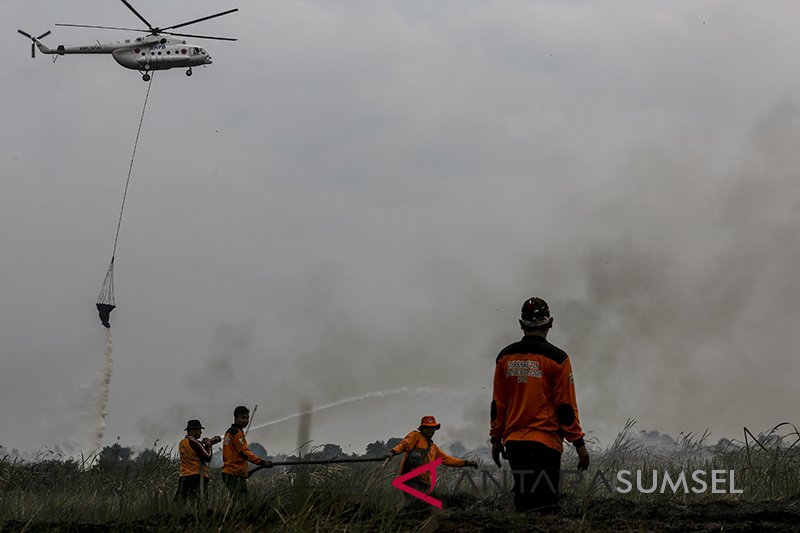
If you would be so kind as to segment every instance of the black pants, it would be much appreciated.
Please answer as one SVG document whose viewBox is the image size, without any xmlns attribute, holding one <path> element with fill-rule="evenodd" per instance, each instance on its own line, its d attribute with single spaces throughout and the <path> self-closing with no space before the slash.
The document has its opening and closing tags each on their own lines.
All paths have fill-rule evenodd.
<svg viewBox="0 0 800 533">
<path fill-rule="evenodd" d="M 428 513 L 432 507 L 427 503 L 412 495 L 404 492 L 404 506 L 402 510 L 402 513 L 408 516 L 416 516 L 421 513 Z M 408 486 L 415 489 L 427 495 L 430 488 L 430 484 L 423 482 L 419 477 L 415 477 L 404 483 Z"/>
<path fill-rule="evenodd" d="M 222 479 L 231 496 L 235 498 L 243 497 L 247 495 L 247 477 L 235 476 L 226 473 L 222 473 Z"/>
<path fill-rule="evenodd" d="M 178 488 L 176 494 L 176 498 L 184 501 L 190 498 L 196 498 L 198 495 L 200 487 L 200 474 L 197 475 L 183 476 L 179 478 Z M 207 494 L 207 490 L 209 481 L 209 477 L 204 477 L 204 494 Z"/>
<path fill-rule="evenodd" d="M 514 480 L 513 490 L 515 507 L 518 512 L 536 511 L 541 512 L 554 512 L 558 510 L 560 468 L 561 454 L 549 447 L 541 443 L 530 441 L 508 441 L 506 445 L 506 452 Z"/>
</svg>

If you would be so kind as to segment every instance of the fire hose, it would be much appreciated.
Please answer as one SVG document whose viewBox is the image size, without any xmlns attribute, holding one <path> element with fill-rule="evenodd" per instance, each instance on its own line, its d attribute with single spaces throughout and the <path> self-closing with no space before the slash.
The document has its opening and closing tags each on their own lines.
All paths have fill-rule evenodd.
<svg viewBox="0 0 800 533">
<path fill-rule="evenodd" d="M 263 469 L 278 466 L 310 465 L 331 464 L 376 462 L 383 462 L 387 459 L 384 457 L 362 457 L 360 458 L 342 458 L 330 459 L 308 460 L 295 460 L 271 462 L 267 465 L 260 465 L 249 471 L 248 476 L 252 475 L 256 472 Z"/>
</svg>

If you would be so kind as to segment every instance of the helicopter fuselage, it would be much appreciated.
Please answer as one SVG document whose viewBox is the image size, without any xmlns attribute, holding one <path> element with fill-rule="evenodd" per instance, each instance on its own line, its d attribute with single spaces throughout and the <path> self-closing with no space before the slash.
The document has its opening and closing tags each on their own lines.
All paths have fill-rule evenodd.
<svg viewBox="0 0 800 533">
<path fill-rule="evenodd" d="M 120 0 L 147 28 L 143 29 L 81 24 L 56 24 L 56 26 L 65 26 L 143 32 L 147 35 L 111 43 L 100 43 L 72 46 L 59 45 L 54 48 L 48 48 L 41 40 L 52 32 L 46 31 L 37 37 L 19 28 L 18 33 L 31 40 L 31 57 L 35 58 L 36 47 L 43 53 L 53 55 L 53 62 L 61 55 L 76 54 L 111 54 L 117 63 L 126 68 L 139 71 L 144 81 L 149 82 L 152 78 L 150 71 L 177 68 L 186 68 L 186 76 L 192 76 L 192 66 L 203 66 L 211 64 L 212 60 L 204 48 L 187 42 L 184 38 L 207 39 L 226 41 L 237 41 L 234 38 L 173 32 L 174 30 L 237 12 L 237 7 L 181 23 L 167 26 L 154 26 L 146 19 L 126 0 Z"/>
<path fill-rule="evenodd" d="M 42 53 L 57 55 L 80 54 L 111 54 L 117 63 L 126 68 L 139 71 L 166 70 L 173 68 L 182 68 L 212 64 L 212 59 L 203 48 L 192 44 L 183 39 L 169 38 L 156 35 L 154 36 L 140 37 L 119 42 L 103 43 L 98 42 L 91 44 L 70 46 L 60 45 L 52 49 L 37 40 L 36 44 Z"/>
</svg>

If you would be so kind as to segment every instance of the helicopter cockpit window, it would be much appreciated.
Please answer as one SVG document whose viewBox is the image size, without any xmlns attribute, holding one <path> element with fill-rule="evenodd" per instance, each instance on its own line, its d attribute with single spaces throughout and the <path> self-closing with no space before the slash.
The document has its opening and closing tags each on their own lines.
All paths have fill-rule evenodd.
<svg viewBox="0 0 800 533">
<path fill-rule="evenodd" d="M 195 54 L 199 54 L 199 50 L 196 46 L 194 49 L 193 47 L 193 53 Z"/>
</svg>

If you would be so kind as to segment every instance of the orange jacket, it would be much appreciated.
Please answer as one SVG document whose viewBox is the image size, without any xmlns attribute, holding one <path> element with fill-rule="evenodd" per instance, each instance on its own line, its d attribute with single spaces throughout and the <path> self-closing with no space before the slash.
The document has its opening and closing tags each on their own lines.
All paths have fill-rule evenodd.
<svg viewBox="0 0 800 533">
<path fill-rule="evenodd" d="M 265 461 L 250 451 L 243 431 L 238 426 L 231 426 L 227 431 L 223 440 L 223 468 L 222 472 L 228 474 L 239 477 L 248 477 L 248 462 L 259 465 Z"/>
<path fill-rule="evenodd" d="M 577 446 L 583 444 L 584 435 L 579 422 L 575 390 L 570 360 L 566 353 L 550 343 L 543 337 L 535 335 L 526 335 L 519 342 L 513 343 L 500 352 L 496 360 L 491 418 L 490 438 L 493 443 L 512 441 L 538 441 L 559 452 L 563 452 L 563 438 Z"/>
<path fill-rule="evenodd" d="M 209 477 L 208 462 L 210 462 L 212 455 L 211 445 L 206 446 L 200 441 L 192 437 L 188 436 L 180 441 L 179 446 L 180 477 L 199 475 L 201 466 L 202 465 L 204 477 Z"/>
<path fill-rule="evenodd" d="M 461 467 L 465 466 L 465 461 L 448 455 L 444 452 L 432 441 L 428 441 L 422 433 L 417 430 L 413 430 L 399 443 L 391 450 L 397 454 L 404 453 L 399 470 L 398 475 L 401 475 L 422 465 L 430 462 L 440 457 L 444 465 L 454 467 Z M 414 466 L 410 465 L 406 466 L 410 451 L 416 449 L 429 449 L 423 458 L 421 463 Z M 423 482 L 429 484 L 431 483 L 430 473 L 427 471 L 419 474 L 418 479 Z"/>
</svg>

